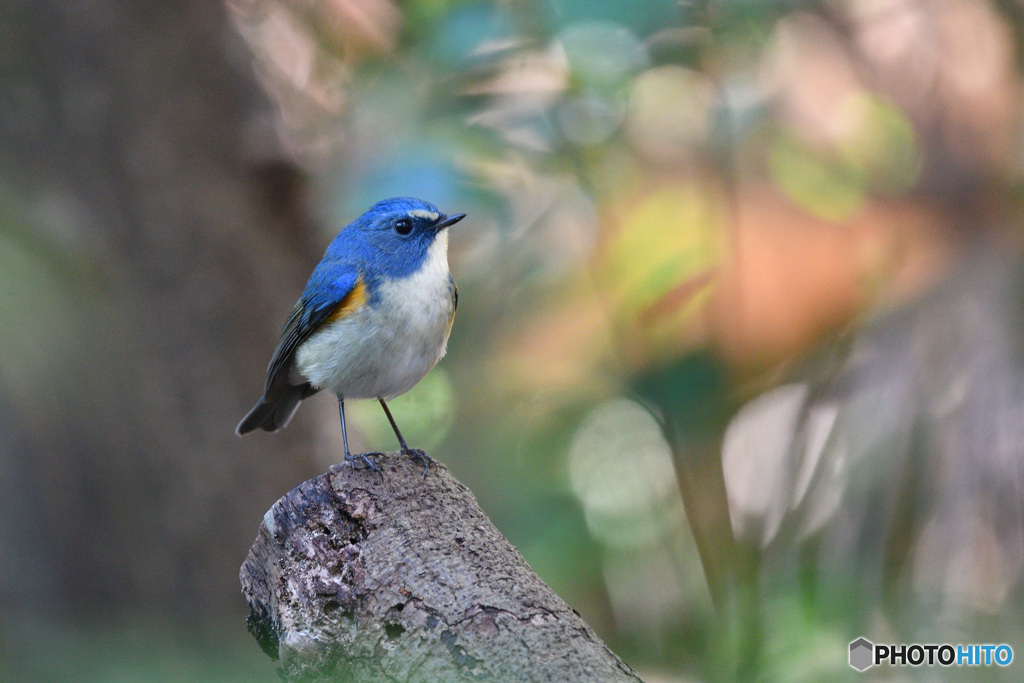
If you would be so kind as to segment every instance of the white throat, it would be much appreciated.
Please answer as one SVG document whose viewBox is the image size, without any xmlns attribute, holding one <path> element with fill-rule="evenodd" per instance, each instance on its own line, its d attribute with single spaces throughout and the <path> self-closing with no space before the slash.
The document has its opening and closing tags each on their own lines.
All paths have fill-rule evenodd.
<svg viewBox="0 0 1024 683">
<path fill-rule="evenodd" d="M 425 284 L 441 278 L 446 281 L 449 274 L 449 267 L 447 258 L 448 242 L 448 230 L 443 228 L 435 237 L 427 252 L 420 270 L 410 278 L 423 278 Z"/>
</svg>

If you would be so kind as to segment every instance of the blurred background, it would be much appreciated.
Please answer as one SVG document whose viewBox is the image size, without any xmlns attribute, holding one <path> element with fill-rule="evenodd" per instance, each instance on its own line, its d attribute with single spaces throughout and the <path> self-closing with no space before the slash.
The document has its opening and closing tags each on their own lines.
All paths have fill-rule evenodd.
<svg viewBox="0 0 1024 683">
<path fill-rule="evenodd" d="M 1024 656 L 1024 339 L 1020 217 L 1024 172 L 1021 75 L 1024 4 L 1016 0 L 715 0 L 412 0 L 0 1 L 0 679 L 40 681 L 274 681 L 274 667 L 246 632 L 237 574 L 264 512 L 287 490 L 342 458 L 334 401 L 309 399 L 285 432 L 237 439 L 233 427 L 258 396 L 277 335 L 312 266 L 337 230 L 382 197 L 412 194 L 469 217 L 452 234 L 451 267 L 460 286 L 460 307 L 446 360 L 393 408 L 410 442 L 446 463 L 541 576 L 648 680 L 832 680 L 851 675 L 848 642 L 1006 642 Z M 379 408 L 353 405 L 354 448 L 391 447 L 393 438 Z M 966 674 L 1020 679 L 1016 665 Z"/>
</svg>

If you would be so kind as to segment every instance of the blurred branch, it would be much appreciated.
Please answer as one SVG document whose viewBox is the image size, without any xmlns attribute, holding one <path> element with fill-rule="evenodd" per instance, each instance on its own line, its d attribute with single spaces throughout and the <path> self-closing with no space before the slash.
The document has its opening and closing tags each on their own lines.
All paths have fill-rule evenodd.
<svg viewBox="0 0 1024 683">
<path fill-rule="evenodd" d="M 377 458 L 384 477 L 338 465 L 288 492 L 266 515 L 239 577 L 251 609 L 248 626 L 266 653 L 279 662 L 285 680 L 474 680 L 482 677 L 503 680 L 640 680 L 594 633 L 592 629 L 531 570 L 521 555 L 489 521 L 468 489 L 452 478 L 444 467 L 436 466 L 424 476 L 422 468 L 405 455 L 386 454 Z"/>
</svg>

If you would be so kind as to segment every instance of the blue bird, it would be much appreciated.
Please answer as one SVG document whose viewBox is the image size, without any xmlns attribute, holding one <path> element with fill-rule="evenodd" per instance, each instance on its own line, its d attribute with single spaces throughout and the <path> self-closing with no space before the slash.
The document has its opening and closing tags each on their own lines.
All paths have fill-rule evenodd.
<svg viewBox="0 0 1024 683">
<path fill-rule="evenodd" d="M 465 214 L 447 216 L 429 202 L 411 198 L 393 198 L 379 202 L 339 232 L 312 273 L 283 330 L 268 367 L 263 395 L 235 429 L 239 436 L 259 428 L 271 433 L 287 425 L 301 401 L 321 390 L 333 392 L 338 401 L 346 463 L 359 459 L 378 472 L 368 453 L 352 456 L 348 446 L 344 406 L 345 399 L 378 399 L 400 443 L 401 451 L 428 465 L 432 460 L 421 450 L 409 448 L 385 401 L 410 391 L 445 354 L 459 295 L 447 262 L 448 228 L 464 218 Z"/>
</svg>

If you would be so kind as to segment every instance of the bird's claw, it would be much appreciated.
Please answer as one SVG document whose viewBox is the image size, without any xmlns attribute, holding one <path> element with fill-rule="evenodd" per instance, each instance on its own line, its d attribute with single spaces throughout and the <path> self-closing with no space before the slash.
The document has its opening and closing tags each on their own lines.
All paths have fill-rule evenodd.
<svg viewBox="0 0 1024 683">
<path fill-rule="evenodd" d="M 424 477 L 426 477 L 429 466 L 435 461 L 421 449 L 403 448 L 401 452 L 406 455 L 422 463 L 424 467 Z"/>
<path fill-rule="evenodd" d="M 383 455 L 378 452 L 370 452 L 366 453 L 356 454 L 345 453 L 345 464 L 346 464 L 356 470 L 355 462 L 362 461 L 368 469 L 378 474 L 383 480 L 383 476 L 381 472 L 375 464 L 369 457 L 372 455 Z"/>
</svg>

